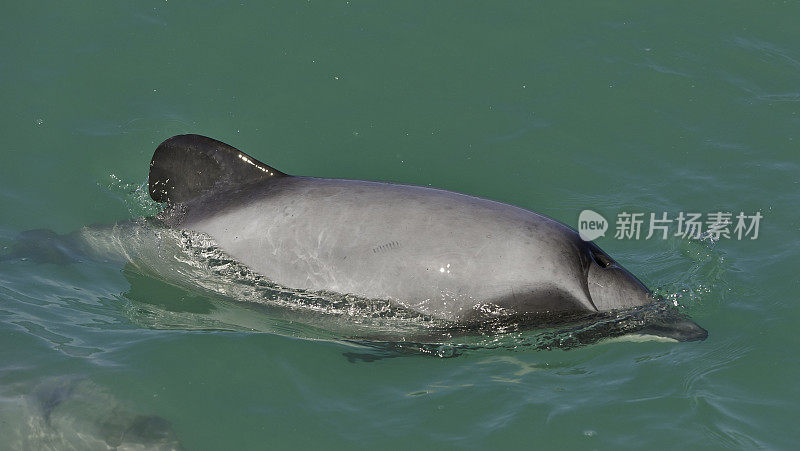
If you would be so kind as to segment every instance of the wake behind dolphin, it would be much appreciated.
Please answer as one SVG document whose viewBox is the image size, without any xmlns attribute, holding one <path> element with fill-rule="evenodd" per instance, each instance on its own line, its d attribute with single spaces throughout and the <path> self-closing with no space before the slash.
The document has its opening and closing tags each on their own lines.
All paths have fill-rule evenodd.
<svg viewBox="0 0 800 451">
<path fill-rule="evenodd" d="M 280 285 L 312 292 L 335 293 L 379 301 L 462 327 L 500 321 L 539 323 L 650 306 L 655 301 L 645 285 L 594 244 L 583 241 L 575 230 L 548 217 L 510 205 L 439 189 L 379 182 L 289 176 L 224 143 L 198 135 L 179 135 L 164 141 L 156 150 L 150 165 L 149 192 L 154 201 L 168 203 L 158 219 L 170 227 L 202 233 L 213 238 L 222 251 L 257 274 Z M 652 328 L 648 332 L 685 340 L 705 339 L 707 332 L 689 320 L 680 320 L 675 325 Z"/>
</svg>

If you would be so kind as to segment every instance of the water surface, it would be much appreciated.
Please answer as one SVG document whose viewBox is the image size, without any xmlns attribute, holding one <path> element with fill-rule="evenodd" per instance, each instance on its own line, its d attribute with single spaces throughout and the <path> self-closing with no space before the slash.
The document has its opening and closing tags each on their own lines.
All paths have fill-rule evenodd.
<svg viewBox="0 0 800 451">
<path fill-rule="evenodd" d="M 172 134 L 195 132 L 221 139 L 290 174 L 394 181 L 439 187 L 519 205 L 577 227 L 578 212 L 589 207 L 611 219 L 621 212 L 760 212 L 764 215 L 757 240 L 615 239 L 610 232 L 597 243 L 650 286 L 709 331 L 708 340 L 690 343 L 615 341 L 568 349 L 536 350 L 526 346 L 466 351 L 451 359 L 419 354 L 373 360 L 351 357 L 376 352 L 342 339 L 337 328 L 171 284 L 124 264 L 90 260 L 64 262 L 18 258 L 0 261 L 0 441 L 10 448 L 102 448 L 115 445 L 196 449 L 294 447 L 626 447 L 790 448 L 797 441 L 798 363 L 796 351 L 799 176 L 800 54 L 797 4 L 614 2 L 595 5 L 460 2 L 377 4 L 349 1 L 276 4 L 157 1 L 134 4 L 8 4 L 0 33 L 3 163 L 0 167 L 0 244 L 11 247 L 20 232 L 42 229 L 65 235 L 89 225 L 128 221 L 157 211 L 142 189 L 154 148 Z"/>
</svg>

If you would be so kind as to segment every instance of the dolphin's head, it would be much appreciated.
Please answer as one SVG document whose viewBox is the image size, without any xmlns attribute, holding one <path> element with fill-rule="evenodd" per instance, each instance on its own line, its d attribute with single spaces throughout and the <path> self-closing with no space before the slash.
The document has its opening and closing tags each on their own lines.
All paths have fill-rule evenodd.
<svg viewBox="0 0 800 451">
<path fill-rule="evenodd" d="M 657 303 L 650 290 L 630 272 L 625 269 L 594 243 L 586 242 L 583 250 L 587 287 L 592 302 L 598 311 L 624 310 L 636 318 L 635 327 L 631 328 L 628 322 L 623 321 L 610 327 L 624 326 L 621 332 L 643 335 L 652 335 L 682 341 L 699 341 L 707 339 L 708 332 L 693 321 L 686 315 L 670 309 L 665 309 L 663 304 Z M 647 306 L 639 310 L 635 307 Z"/>
<path fill-rule="evenodd" d="M 634 307 L 652 303 L 654 299 L 649 289 L 632 274 L 617 263 L 595 244 L 591 242 L 587 242 L 584 249 L 584 253 L 588 291 L 592 302 L 599 311 L 606 311 Z"/>
</svg>

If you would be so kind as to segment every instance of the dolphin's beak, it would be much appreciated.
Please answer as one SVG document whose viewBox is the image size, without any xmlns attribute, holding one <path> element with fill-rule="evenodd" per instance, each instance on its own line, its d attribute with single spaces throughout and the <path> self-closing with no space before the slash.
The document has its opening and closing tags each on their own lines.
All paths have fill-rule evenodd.
<svg viewBox="0 0 800 451">
<path fill-rule="evenodd" d="M 644 328 L 637 331 L 638 334 L 645 335 L 652 335 L 674 339 L 681 342 L 694 341 L 701 341 L 706 339 L 709 332 L 691 320 L 681 315 L 676 315 L 670 317 L 648 320 Z"/>
</svg>

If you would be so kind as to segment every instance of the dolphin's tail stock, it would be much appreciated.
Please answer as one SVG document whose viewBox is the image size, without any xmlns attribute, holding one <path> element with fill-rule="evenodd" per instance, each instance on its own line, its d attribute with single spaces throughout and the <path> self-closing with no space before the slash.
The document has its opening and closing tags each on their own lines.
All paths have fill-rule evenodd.
<svg viewBox="0 0 800 451">
<path fill-rule="evenodd" d="M 200 135 L 189 134 L 175 136 L 166 140 L 157 147 L 150 164 L 149 181 L 149 193 L 152 199 L 157 202 L 184 203 L 210 191 L 224 190 L 274 177 L 286 177 L 287 175 L 253 158 L 231 146 L 216 140 Z"/>
</svg>

